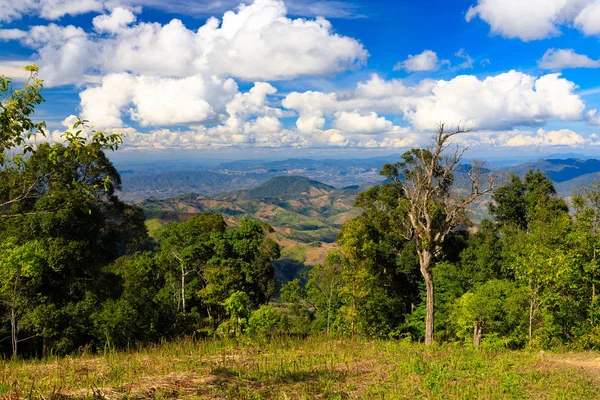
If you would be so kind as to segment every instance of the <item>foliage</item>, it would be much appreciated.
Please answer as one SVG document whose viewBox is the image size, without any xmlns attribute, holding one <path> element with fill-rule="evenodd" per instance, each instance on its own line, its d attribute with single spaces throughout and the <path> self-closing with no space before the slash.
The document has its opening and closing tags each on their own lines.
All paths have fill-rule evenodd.
<svg viewBox="0 0 600 400">
<path fill-rule="evenodd" d="M 263 338 L 275 336 L 280 336 L 286 334 L 289 330 L 289 322 L 282 312 L 275 309 L 270 305 L 262 305 L 261 307 L 251 313 L 248 322 L 248 327 L 247 331 L 249 335 L 259 338 Z"/>
</svg>

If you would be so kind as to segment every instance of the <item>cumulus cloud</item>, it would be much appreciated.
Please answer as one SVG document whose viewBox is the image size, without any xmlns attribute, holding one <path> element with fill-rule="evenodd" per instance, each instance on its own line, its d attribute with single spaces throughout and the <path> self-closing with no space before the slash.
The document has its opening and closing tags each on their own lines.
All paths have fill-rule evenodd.
<svg viewBox="0 0 600 400">
<path fill-rule="evenodd" d="M 339 130 L 346 133 L 369 134 L 383 133 L 392 130 L 393 126 L 392 122 L 388 121 L 384 117 L 380 117 L 374 112 L 363 114 L 356 111 L 350 112 L 342 111 L 336 113 L 335 116 L 334 127 Z"/>
<path fill-rule="evenodd" d="M 518 38 L 524 41 L 529 41 L 542 39 L 560 34 L 560 26 L 565 25 L 574 25 L 586 35 L 600 35 L 600 3 L 596 0 L 530 0 L 526 1 L 516 0 L 477 0 L 477 4 L 470 7 L 466 15 L 466 20 L 470 21 L 477 17 L 490 24 L 491 32 L 509 38 Z"/>
<path fill-rule="evenodd" d="M 0 38 L 21 40 L 23 44 L 36 49 L 42 74 L 50 86 L 72 83 L 81 85 L 83 76 L 125 72 L 143 75 L 186 77 L 200 74 L 239 78 L 249 81 L 291 79 L 299 76 L 335 73 L 362 65 L 369 54 L 357 40 L 334 33 L 331 24 L 326 19 L 291 19 L 286 16 L 287 10 L 282 0 L 256 0 L 251 5 L 239 5 L 237 11 L 227 11 L 221 20 L 212 17 L 196 31 L 189 30 L 181 21 L 174 19 L 165 25 L 142 22 L 133 25 L 135 17 L 130 11 L 117 7 L 110 14 L 94 17 L 93 24 L 96 31 L 112 33 L 109 35 L 90 35 L 79 28 L 51 25 L 34 27 L 25 33 L 0 30 Z"/>
<path fill-rule="evenodd" d="M 544 146 L 580 146 L 590 142 L 581 135 L 571 130 L 566 129 L 551 131 L 540 129 L 533 133 L 521 133 L 512 137 L 506 141 L 505 145 L 510 147 L 537 146 L 543 147 Z"/>
<path fill-rule="evenodd" d="M 417 55 L 409 55 L 407 60 L 398 63 L 394 66 L 393 70 L 405 70 L 409 72 L 428 71 L 436 70 L 439 67 L 437 54 L 433 51 L 429 50 L 424 50 L 423 52 Z"/>
<path fill-rule="evenodd" d="M 576 26 L 585 34 L 590 36 L 600 34 L 600 2 L 596 1 L 592 1 L 587 4 L 576 17 L 574 21 Z"/>
<path fill-rule="evenodd" d="M 136 17 L 131 10 L 120 7 L 116 7 L 109 15 L 101 15 L 94 18 L 92 22 L 95 30 L 99 32 L 117 33 L 129 25 L 136 21 Z"/>
<path fill-rule="evenodd" d="M 216 120 L 219 112 L 223 112 L 226 104 L 237 92 L 237 84 L 231 79 L 206 78 L 199 76 L 178 79 L 159 77 L 137 76 L 123 73 L 109 75 L 103 78 L 101 85 L 88 88 L 80 93 L 82 113 L 82 117 L 90 121 L 97 127 L 102 128 L 123 126 L 122 115 L 126 114 L 129 118 L 137 122 L 142 126 L 168 126 L 182 124 L 204 123 Z"/>
<path fill-rule="evenodd" d="M 572 49 L 549 49 L 538 62 L 539 68 L 554 70 L 572 68 L 596 68 L 600 67 L 600 60 L 594 60 L 586 55 L 578 54 Z"/>
<path fill-rule="evenodd" d="M 448 81 L 424 80 L 414 86 L 407 86 L 400 80 L 385 81 L 375 74 L 368 82 L 359 83 L 354 91 L 325 93 L 310 91 L 302 93 L 292 91 L 282 102 L 284 107 L 298 112 L 303 122 L 314 120 L 319 122 L 325 116 L 332 116 L 337 112 L 376 112 L 382 114 L 400 114 L 417 130 L 423 131 L 435 129 L 439 121 L 454 124 L 460 123 L 482 129 L 505 129 L 523 125 L 540 125 L 551 120 L 580 120 L 585 107 L 580 97 L 574 93 L 575 84 L 563 78 L 558 74 L 549 74 L 538 78 L 519 72 L 512 71 L 495 76 L 481 80 L 471 75 L 462 75 Z"/>
</svg>

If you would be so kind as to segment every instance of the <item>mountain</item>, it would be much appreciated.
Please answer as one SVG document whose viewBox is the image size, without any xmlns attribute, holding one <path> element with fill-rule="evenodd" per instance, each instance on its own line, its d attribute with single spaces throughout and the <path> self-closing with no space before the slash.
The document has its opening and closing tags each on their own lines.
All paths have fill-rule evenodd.
<svg viewBox="0 0 600 400">
<path fill-rule="evenodd" d="M 162 198 L 167 198 L 190 192 L 201 193 L 205 195 L 215 195 L 224 191 L 245 188 L 251 188 L 267 180 L 267 176 L 252 174 L 226 174 L 221 172 L 196 170 L 186 171 L 174 171 L 146 174 L 139 172 L 134 174 L 129 169 L 127 174 L 122 175 L 122 193 L 121 197 L 124 201 L 135 202 L 151 197 Z"/>
<path fill-rule="evenodd" d="M 588 187 L 592 185 L 600 182 L 600 172 L 591 173 L 579 176 L 570 180 L 555 184 L 555 187 L 559 196 L 565 198 L 573 195 L 575 191 L 581 190 L 583 188 Z"/>
<path fill-rule="evenodd" d="M 354 207 L 354 200 L 358 192 L 358 189 L 337 189 L 329 185 L 300 176 L 285 176 L 273 178 L 254 188 L 223 193 L 212 197 L 191 193 L 165 199 L 150 198 L 138 204 L 145 210 L 148 217 L 160 223 L 183 220 L 201 212 L 220 213 L 234 221 L 246 217 L 269 223 L 281 237 L 301 243 L 322 242 L 334 242 L 341 224 L 359 213 Z"/>
<path fill-rule="evenodd" d="M 567 159 L 543 159 L 533 163 L 527 163 L 503 169 L 500 171 L 517 174 L 522 177 L 530 170 L 539 170 L 544 173 L 552 180 L 557 183 L 562 183 L 589 174 L 600 172 L 600 160 L 592 159 L 583 160 L 578 158 L 571 158 Z"/>
<path fill-rule="evenodd" d="M 280 176 L 271 179 L 252 189 L 241 190 L 217 196 L 218 199 L 286 199 L 302 197 L 311 197 L 325 195 L 335 191 L 335 187 L 301 176 Z"/>
</svg>

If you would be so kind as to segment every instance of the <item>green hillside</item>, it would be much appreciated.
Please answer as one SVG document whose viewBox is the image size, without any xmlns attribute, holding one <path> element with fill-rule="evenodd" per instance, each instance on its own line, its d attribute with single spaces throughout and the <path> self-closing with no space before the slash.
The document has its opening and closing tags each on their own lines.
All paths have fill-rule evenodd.
<svg viewBox="0 0 600 400">
<path fill-rule="evenodd" d="M 326 184 L 300 176 L 280 176 L 271 179 L 264 183 L 252 189 L 240 190 L 216 196 L 216 198 L 223 199 L 282 199 L 317 196 L 332 192 L 335 188 Z"/>
</svg>

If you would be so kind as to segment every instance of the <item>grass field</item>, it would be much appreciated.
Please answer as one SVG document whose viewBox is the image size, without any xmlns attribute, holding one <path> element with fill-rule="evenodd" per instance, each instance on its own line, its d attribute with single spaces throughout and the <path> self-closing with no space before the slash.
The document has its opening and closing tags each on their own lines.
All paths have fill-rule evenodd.
<svg viewBox="0 0 600 400">
<path fill-rule="evenodd" d="M 0 397 L 8 399 L 26 398 L 49 399 L 156 399 L 179 398 L 234 399 L 332 399 L 361 398 L 368 399 L 387 398 L 410 399 L 475 399 L 528 398 L 543 399 L 585 399 L 600 398 L 600 363 L 592 353 L 564 354 L 479 350 L 458 346 L 438 345 L 428 348 L 420 344 L 388 341 L 374 341 L 359 339 L 331 339 L 316 337 L 303 340 L 283 339 L 262 343 L 209 340 L 199 341 L 186 340 L 123 352 L 110 351 L 96 357 L 89 354 L 42 361 L 5 361 L 1 362 Z"/>
</svg>

